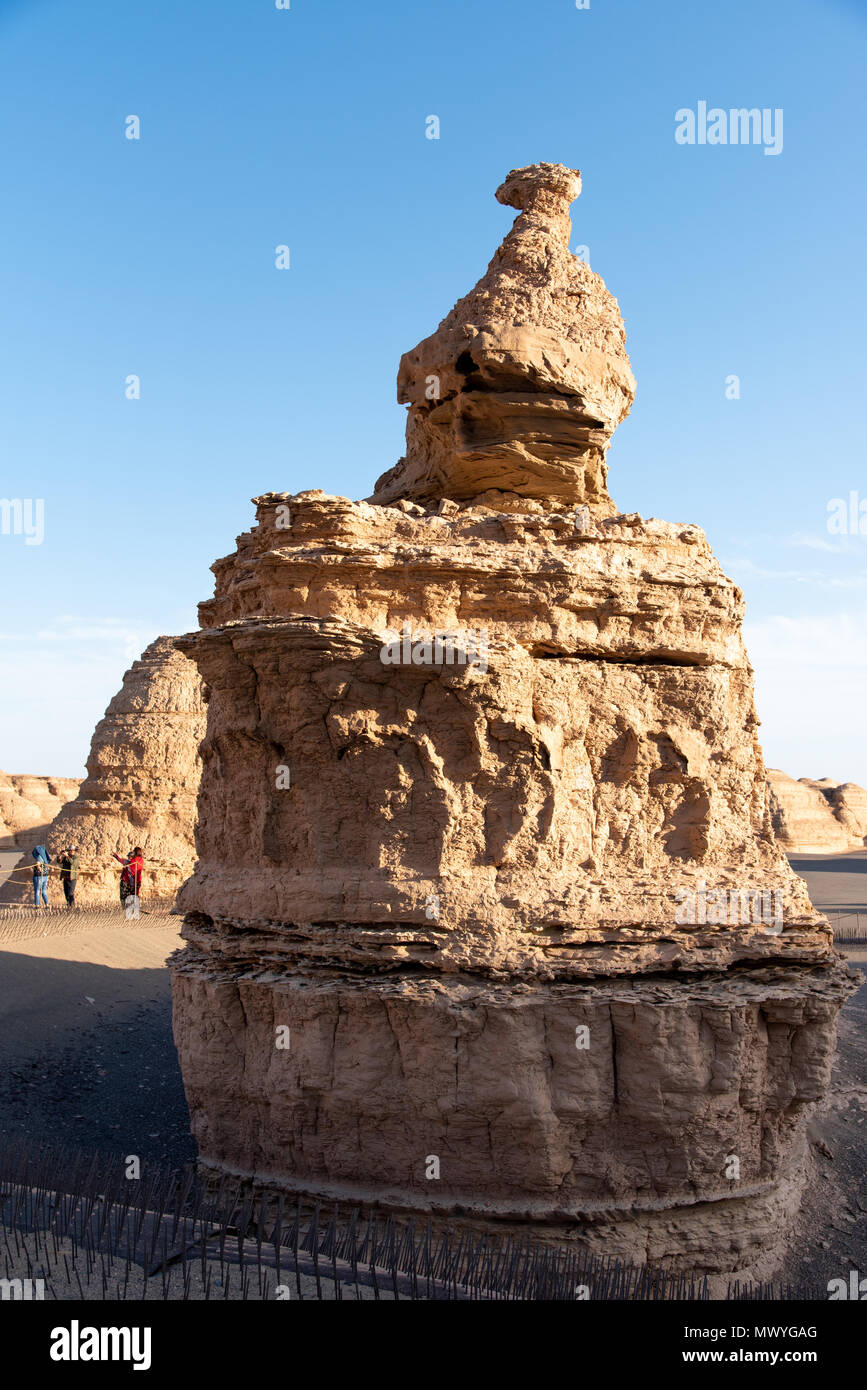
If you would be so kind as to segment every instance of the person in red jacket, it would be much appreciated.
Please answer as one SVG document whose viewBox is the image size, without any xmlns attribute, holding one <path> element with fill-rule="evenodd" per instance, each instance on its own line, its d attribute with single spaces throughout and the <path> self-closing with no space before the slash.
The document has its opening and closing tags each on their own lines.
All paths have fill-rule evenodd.
<svg viewBox="0 0 867 1390">
<path fill-rule="evenodd" d="M 127 898 L 134 896 L 139 897 L 143 870 L 143 859 L 141 847 L 136 846 L 128 857 L 124 858 L 116 853 L 112 856 L 123 865 L 120 881 L 120 898 L 121 906 L 125 907 Z"/>
</svg>

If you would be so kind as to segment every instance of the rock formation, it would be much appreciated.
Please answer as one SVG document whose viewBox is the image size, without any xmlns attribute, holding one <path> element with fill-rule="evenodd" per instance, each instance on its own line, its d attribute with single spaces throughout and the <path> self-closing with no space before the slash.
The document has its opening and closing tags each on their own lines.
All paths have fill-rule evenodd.
<svg viewBox="0 0 867 1390">
<path fill-rule="evenodd" d="M 81 779 L 11 774 L 0 771 L 0 849 L 13 849 L 21 847 L 33 837 L 36 843 L 43 836 L 63 805 L 75 798 L 81 785 Z"/>
<path fill-rule="evenodd" d="M 195 861 L 194 836 L 197 791 L 201 768 L 197 747 L 205 731 L 203 692 L 196 667 L 175 648 L 172 637 L 161 637 L 152 643 L 124 675 L 122 688 L 111 701 L 92 738 L 85 779 L 75 800 L 63 806 L 43 838 L 53 857 L 71 842 L 77 844 L 81 867 L 75 901 L 80 905 L 108 905 L 117 900 L 120 867 L 112 857 L 114 851 L 125 855 L 136 843 L 142 846 L 146 863 L 142 898 L 171 898 L 192 870 Z M 11 879 L 0 888 L 0 904 L 29 903 L 31 858 L 28 851 L 17 864 Z M 60 901 L 60 889 L 55 880 L 55 898 Z"/>
<path fill-rule="evenodd" d="M 803 778 L 796 781 L 779 770 L 768 769 L 772 823 L 778 841 L 789 853 L 841 853 L 864 847 L 867 842 L 867 790 L 853 783 L 838 784 L 829 779 L 814 780 Z"/>
<path fill-rule="evenodd" d="M 743 601 L 696 527 L 617 513 L 606 491 L 604 452 L 634 393 L 618 308 L 598 276 L 568 253 L 569 205 L 580 187 L 575 171 L 545 164 L 511 173 L 497 196 L 522 210 L 482 282 L 400 366 L 399 394 L 410 403 L 406 457 L 361 504 L 315 491 L 257 498 L 257 524 L 215 568 L 216 596 L 200 606 L 201 631 L 178 640 L 210 690 L 194 875 L 180 893 L 186 947 L 173 960 L 175 1034 L 202 1164 L 282 1188 L 423 1213 L 449 1212 L 692 1270 L 755 1269 L 772 1256 L 800 1195 L 804 1116 L 828 1083 L 838 1008 L 852 986 L 827 928 L 774 839 L 742 627 Z M 439 399 L 428 404 L 422 384 L 438 376 Z"/>
<path fill-rule="evenodd" d="M 849 782 L 832 786 L 826 794 L 835 816 L 847 830 L 855 843 L 855 847 L 861 847 L 867 844 L 867 789 Z"/>
<path fill-rule="evenodd" d="M 409 405 L 406 456 L 377 482 L 373 500 L 384 504 L 396 499 L 475 498 L 489 489 L 507 490 L 524 497 L 588 504 L 608 515 L 616 511 L 607 493 L 605 457 L 614 429 L 629 413 L 636 386 L 625 349 L 625 331 L 616 301 L 608 292 L 601 278 L 569 252 L 569 205 L 581 192 L 580 174 L 555 164 L 512 171 L 496 193 L 498 202 L 522 210 L 479 284 L 463 298 L 430 336 L 400 360 L 398 401 Z"/>
</svg>

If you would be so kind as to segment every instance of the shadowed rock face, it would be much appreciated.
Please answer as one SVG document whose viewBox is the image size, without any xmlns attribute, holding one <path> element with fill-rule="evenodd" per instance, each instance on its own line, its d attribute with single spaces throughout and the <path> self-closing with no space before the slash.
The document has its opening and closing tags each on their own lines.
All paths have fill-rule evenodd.
<svg viewBox="0 0 867 1390">
<path fill-rule="evenodd" d="M 581 190 L 580 174 L 559 165 L 544 164 L 513 171 L 495 194 L 500 202 L 521 211 L 479 284 L 457 304 L 432 335 L 402 357 L 398 377 L 398 400 L 409 405 L 406 457 L 378 481 L 372 501 L 389 502 L 399 498 L 473 498 L 491 488 L 510 490 L 522 496 L 586 504 L 606 515 L 614 511 L 607 493 L 605 457 L 612 433 L 630 409 L 636 388 L 625 349 L 625 331 L 617 304 L 598 275 L 569 251 L 569 207 Z"/>
<path fill-rule="evenodd" d="M 774 838 L 742 626 L 743 602 L 697 527 L 614 513 L 593 448 L 530 453 L 526 434 L 502 433 L 526 455 L 486 453 L 481 470 L 450 441 L 436 454 L 422 401 L 418 400 L 419 449 L 390 502 L 356 503 L 315 492 L 257 498 L 257 523 L 215 567 L 216 596 L 200 606 L 202 631 L 179 640 L 209 688 L 195 872 L 181 892 L 187 946 L 174 960 L 175 1032 L 202 1162 L 285 1188 L 415 1210 L 450 1210 L 692 1270 L 760 1269 L 773 1255 L 799 1197 L 805 1115 L 828 1083 L 836 1014 L 852 983 L 829 934 Z M 557 386 L 610 433 L 633 393 L 617 309 L 599 281 L 583 314 L 572 304 L 558 331 L 555 303 L 578 175 L 553 165 L 510 174 L 503 197 L 524 210 L 510 236 L 523 298 L 495 299 L 487 319 L 463 302 L 405 372 L 417 385 L 429 366 L 441 366 L 453 423 L 465 407 L 450 371 L 470 325 L 488 324 L 489 346 L 473 358 L 496 390 L 480 392 L 501 408 L 500 361 L 550 397 Z M 528 274 L 529 245 L 553 247 Z"/>
<path fill-rule="evenodd" d="M 72 842 L 77 845 L 81 865 L 75 900 L 80 905 L 108 905 L 117 900 L 120 865 L 112 857 L 115 852 L 125 855 L 138 843 L 144 852 L 143 898 L 173 897 L 194 866 L 193 835 L 200 768 L 198 745 L 205 732 L 204 694 L 196 667 L 176 649 L 171 637 L 160 637 L 133 664 L 93 734 L 85 777 L 76 798 L 61 808 L 43 838 L 54 858 Z M 32 902 L 30 854 L 24 854 L 12 877 L 0 890 L 0 904 Z M 53 879 L 52 888 L 55 904 L 63 900 L 59 883 Z"/>
</svg>

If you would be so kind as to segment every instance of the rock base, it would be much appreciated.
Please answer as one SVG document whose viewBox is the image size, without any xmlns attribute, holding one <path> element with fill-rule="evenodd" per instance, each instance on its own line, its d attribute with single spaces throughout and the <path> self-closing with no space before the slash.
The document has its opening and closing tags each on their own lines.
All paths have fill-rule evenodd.
<svg viewBox="0 0 867 1390">
<path fill-rule="evenodd" d="M 203 1166 L 247 1177 L 257 1186 L 434 1217 L 459 1217 L 474 1224 L 699 1274 L 767 1270 L 796 1211 L 803 1180 L 804 1120 L 828 1084 L 839 1007 L 851 989 L 850 973 L 841 961 L 815 968 L 748 969 L 687 979 L 655 978 L 624 982 L 505 984 L 408 974 L 370 980 L 238 971 L 189 948 L 174 958 L 175 1035 Z"/>
</svg>

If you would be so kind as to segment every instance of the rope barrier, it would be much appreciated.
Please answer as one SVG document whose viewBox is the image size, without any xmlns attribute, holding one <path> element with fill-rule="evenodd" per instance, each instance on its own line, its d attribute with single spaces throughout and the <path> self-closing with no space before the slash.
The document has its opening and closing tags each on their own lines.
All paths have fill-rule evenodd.
<svg viewBox="0 0 867 1390">
<path fill-rule="evenodd" d="M 145 862 L 144 873 L 149 869 L 176 869 L 184 872 L 182 865 L 176 861 L 161 861 L 149 859 Z M 29 881 L 33 878 L 33 864 L 12 868 L 5 877 L 7 881 L 16 875 L 26 876 Z M 93 868 L 79 868 L 77 872 L 79 877 L 83 874 L 95 875 L 103 872 L 107 869 L 115 871 L 115 865 L 104 865 Z M 49 877 L 63 872 L 60 865 L 55 861 L 45 866 L 45 873 L 41 873 L 35 877 Z"/>
</svg>

